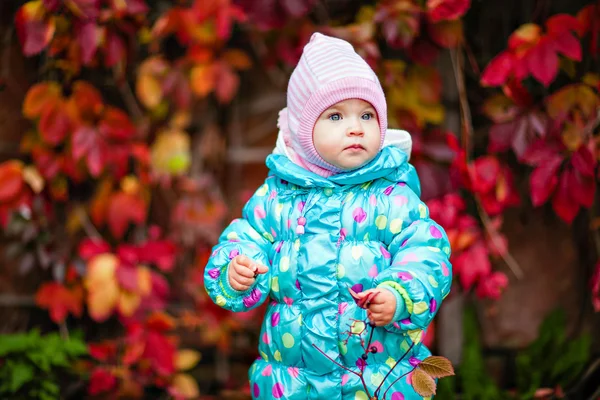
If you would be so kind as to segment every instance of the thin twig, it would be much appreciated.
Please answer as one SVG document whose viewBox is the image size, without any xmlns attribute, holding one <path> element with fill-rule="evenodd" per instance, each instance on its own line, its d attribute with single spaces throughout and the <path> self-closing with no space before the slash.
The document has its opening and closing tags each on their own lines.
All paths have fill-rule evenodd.
<svg viewBox="0 0 600 400">
<path fill-rule="evenodd" d="M 360 379 L 361 374 L 356 372 L 340 363 L 339 363 L 333 359 L 313 343 L 312 346 L 332 362 L 341 368 L 359 377 Z"/>
<path fill-rule="evenodd" d="M 83 208 L 79 207 L 76 212 L 80 222 L 88 237 L 93 241 L 97 243 L 102 241 L 102 236 L 90 220 L 87 214 Z"/>
<path fill-rule="evenodd" d="M 467 163 L 469 162 L 471 151 L 471 138 L 473 135 L 472 118 L 466 92 L 462 63 L 462 55 L 460 48 L 457 50 L 450 50 L 451 58 L 459 95 L 462 124 L 463 127 L 461 140 L 465 149 Z M 493 227 L 489 216 L 482 207 L 480 198 L 477 193 L 473 193 L 477 204 L 478 212 L 485 229 L 498 253 L 517 279 L 521 280 L 524 276 L 523 270 L 511 254 L 507 251 L 503 251 L 503 245 L 498 242 L 497 231 Z"/>
<path fill-rule="evenodd" d="M 408 354 L 410 353 L 416 342 L 412 342 L 410 346 L 407 350 L 402 356 L 399 360 L 397 360 L 393 367 L 388 372 L 376 390 L 374 394 L 377 397 L 384 383 L 392 372 L 396 367 L 404 358 Z M 384 394 L 384 399 L 387 392 L 388 388 Z M 393 382 L 390 386 L 390 387 L 393 386 Z"/>
<path fill-rule="evenodd" d="M 413 372 L 417 367 L 415 366 L 410 370 L 400 376 L 390 384 L 390 385 L 386 390 L 384 393 L 383 398 L 384 399 L 385 399 L 388 391 L 392 388 L 394 384 L 407 375 Z"/>
<path fill-rule="evenodd" d="M 126 79 L 121 80 L 117 78 L 118 71 L 113 67 L 113 76 L 116 84 L 130 113 L 133 115 L 136 121 L 140 121 L 144 117 L 144 113 L 139 105 L 137 100 L 131 88 L 131 87 Z"/>
</svg>

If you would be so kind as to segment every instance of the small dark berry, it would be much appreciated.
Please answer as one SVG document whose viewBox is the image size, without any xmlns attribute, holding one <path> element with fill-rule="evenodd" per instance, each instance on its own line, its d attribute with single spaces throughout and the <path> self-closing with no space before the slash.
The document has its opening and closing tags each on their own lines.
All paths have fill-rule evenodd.
<svg viewBox="0 0 600 400">
<path fill-rule="evenodd" d="M 375 328 L 376 326 L 374 322 L 369 321 L 369 325 L 371 328 Z"/>
<path fill-rule="evenodd" d="M 373 353 L 377 353 L 378 351 L 377 347 L 376 346 L 372 346 L 370 349 L 371 352 Z"/>
<path fill-rule="evenodd" d="M 366 354 L 364 354 L 360 357 L 362 357 L 362 359 L 366 361 L 368 357 L 368 355 Z"/>
</svg>

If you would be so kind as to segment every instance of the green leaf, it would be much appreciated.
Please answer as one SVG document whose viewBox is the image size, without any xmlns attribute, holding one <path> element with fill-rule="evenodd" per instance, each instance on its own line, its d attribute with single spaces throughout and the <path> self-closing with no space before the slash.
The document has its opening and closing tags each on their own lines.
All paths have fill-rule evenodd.
<svg viewBox="0 0 600 400">
<path fill-rule="evenodd" d="M 34 375 L 34 369 L 31 365 L 20 363 L 18 363 L 11 366 L 11 376 L 10 391 L 14 393 L 18 391 L 22 386 L 33 379 Z"/>
</svg>

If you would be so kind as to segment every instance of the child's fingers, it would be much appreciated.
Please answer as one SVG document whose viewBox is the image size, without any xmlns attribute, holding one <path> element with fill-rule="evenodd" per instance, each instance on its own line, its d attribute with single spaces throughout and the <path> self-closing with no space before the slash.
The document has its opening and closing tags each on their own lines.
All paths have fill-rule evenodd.
<svg viewBox="0 0 600 400">
<path fill-rule="evenodd" d="M 245 265 L 240 264 L 236 264 L 235 270 L 239 276 L 241 276 L 247 278 L 253 278 L 255 274 L 252 268 Z"/>
<path fill-rule="evenodd" d="M 378 314 L 383 312 L 385 308 L 385 305 L 382 303 L 371 303 L 369 307 L 369 310 L 373 313 Z"/>
<path fill-rule="evenodd" d="M 252 266 L 253 262 L 251 259 L 244 255 L 239 255 L 234 258 L 234 262 L 239 265 L 244 267 L 249 268 Z"/>
<path fill-rule="evenodd" d="M 237 275 L 239 276 L 234 276 L 232 277 L 232 281 L 236 281 L 239 284 L 243 286 L 249 287 L 250 286 L 254 283 L 254 280 L 255 279 Z"/>
<path fill-rule="evenodd" d="M 270 270 L 264 265 L 260 264 L 256 264 L 257 268 L 255 272 L 255 274 L 263 274 L 268 272 Z"/>
</svg>

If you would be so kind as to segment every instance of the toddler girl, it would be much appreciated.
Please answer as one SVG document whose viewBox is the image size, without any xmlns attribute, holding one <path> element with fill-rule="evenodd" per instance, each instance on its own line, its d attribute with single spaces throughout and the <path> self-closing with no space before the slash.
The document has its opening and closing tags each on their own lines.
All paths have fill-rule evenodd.
<svg viewBox="0 0 600 400">
<path fill-rule="evenodd" d="M 252 396 L 256 399 L 310 399 L 345 400 L 368 399 L 360 378 L 340 366 L 360 371 L 372 394 L 397 361 L 408 352 L 383 383 L 383 390 L 431 353 L 419 342 L 451 286 L 450 246 L 444 230 L 429 218 L 428 209 L 420 199 L 420 183 L 414 168 L 408 162 L 411 146 L 410 137 L 405 131 L 387 130 L 387 111 L 384 93 L 374 72 L 346 41 L 315 33 L 305 47 L 301 58 L 289 81 L 286 108 L 280 112 L 277 148 L 265 161 L 271 173 L 244 208 L 243 218 L 234 220 L 222 234 L 206 267 L 205 285 L 210 297 L 220 306 L 231 311 L 246 311 L 269 301 L 260 336 L 259 356 L 249 371 Z M 387 393 L 387 399 L 421 399 L 404 376 Z M 371 333 L 371 353 L 362 358 Z"/>
</svg>

